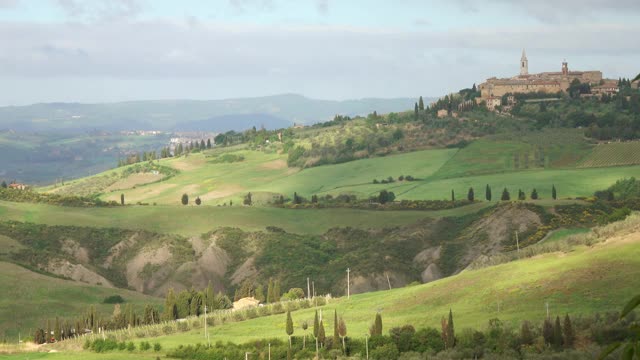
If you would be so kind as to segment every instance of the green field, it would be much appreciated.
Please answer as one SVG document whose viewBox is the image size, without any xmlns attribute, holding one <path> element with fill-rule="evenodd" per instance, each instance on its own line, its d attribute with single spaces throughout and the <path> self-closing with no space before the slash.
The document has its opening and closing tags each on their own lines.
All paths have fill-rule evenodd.
<svg viewBox="0 0 640 360">
<path fill-rule="evenodd" d="M 439 328 L 441 318 L 452 308 L 457 331 L 469 327 L 479 329 L 486 327 L 489 319 L 498 318 L 516 327 L 525 319 L 538 324 L 545 318 L 547 302 L 552 315 L 570 314 L 574 317 L 602 312 L 619 310 L 636 292 L 640 284 L 640 238 L 634 233 L 592 247 L 580 246 L 566 253 L 553 253 L 482 269 L 464 272 L 458 275 L 427 284 L 384 291 L 355 295 L 348 299 L 343 297 L 331 300 L 328 305 L 321 307 L 325 320 L 325 328 L 331 329 L 334 308 L 345 319 L 350 337 L 364 337 L 377 311 L 382 312 L 384 333 L 394 326 L 411 324 L 417 327 L 430 327 Z M 285 340 L 285 315 L 281 314 L 244 321 L 216 325 L 211 328 L 212 342 L 222 341 L 243 342 L 255 339 L 276 337 Z M 184 344 L 193 344 L 205 342 L 202 328 L 188 332 L 154 338 L 150 341 L 161 343 L 165 350 Z M 300 325 L 303 321 L 313 322 L 314 309 L 293 311 L 294 337 L 303 335 Z M 128 353 L 117 353 L 102 355 L 87 352 L 85 359 L 98 358 L 128 358 Z M 59 360 L 59 353 L 40 357 Z M 13 359 L 23 359 L 22 355 L 15 355 Z M 624 284 L 624 286 L 611 286 L 611 284 Z"/>
<path fill-rule="evenodd" d="M 106 194 L 102 199 L 119 201 L 120 194 L 124 193 L 127 203 L 141 202 L 174 205 L 179 205 L 181 194 L 186 193 L 193 199 L 198 195 L 206 205 L 217 205 L 231 201 L 236 205 L 241 204 L 243 196 L 248 192 L 254 193 L 254 202 L 258 205 L 271 201 L 273 194 L 284 194 L 291 198 L 294 192 L 304 196 L 348 193 L 363 197 L 369 197 L 384 189 L 394 191 L 398 199 L 448 199 L 453 189 L 459 198 L 464 198 L 470 186 L 476 189 L 476 198 L 483 198 L 486 183 L 492 187 L 494 198 L 499 197 L 501 190 L 506 186 L 513 195 L 520 189 L 529 194 L 534 187 L 542 198 L 551 197 L 551 187 L 555 184 L 560 198 L 588 197 L 598 190 L 606 188 L 619 179 L 640 175 L 640 166 L 624 166 L 603 168 L 537 168 L 515 171 L 499 172 L 499 163 L 475 161 L 466 150 L 427 150 L 412 153 L 299 170 L 286 168 L 284 159 L 279 155 L 248 151 L 242 151 L 246 161 L 226 164 L 210 164 L 202 154 L 191 155 L 187 158 L 172 159 L 161 163 L 181 169 L 181 174 L 165 181 Z M 411 175 L 420 180 L 410 182 L 406 181 L 387 184 L 373 184 L 373 179 L 381 180 L 390 176 L 396 178 L 401 175 Z M 496 169 L 493 174 L 472 175 L 476 172 L 486 172 L 485 165 Z M 510 162 L 510 156 L 486 161 Z M 494 149 L 498 154 L 505 149 L 496 145 Z M 478 165 L 468 165 L 469 161 Z"/>
<path fill-rule="evenodd" d="M 457 216 L 473 213 L 492 204 L 484 202 L 449 210 L 435 211 L 373 211 L 346 209 L 311 209 L 301 210 L 260 207 L 169 206 L 165 205 L 151 206 L 135 206 L 104 208 L 85 208 L 63 207 L 40 204 L 17 203 L 0 201 L 0 215 L 1 219 L 55 225 L 71 225 L 95 227 L 115 227 L 127 229 L 142 229 L 162 233 L 173 233 L 188 236 L 196 236 L 220 227 L 235 227 L 252 231 L 263 230 L 268 226 L 276 226 L 293 233 L 308 234 L 321 234 L 333 227 L 380 228 L 410 224 L 427 217 Z"/>
<path fill-rule="evenodd" d="M 549 243 L 556 242 L 564 239 L 570 236 L 587 233 L 591 230 L 587 228 L 570 228 L 566 229 L 562 229 L 556 230 L 550 233 L 540 242 Z"/>
<path fill-rule="evenodd" d="M 105 316 L 112 313 L 113 305 L 101 304 L 104 298 L 111 295 L 118 294 L 141 310 L 144 305 L 150 303 L 157 305 L 161 304 L 162 300 L 135 292 L 121 289 L 114 289 L 98 286 L 91 286 L 80 283 L 47 276 L 36 273 L 14 264 L 0 261 L 0 286 L 5 294 L 12 295 L 0 297 L 0 330 L 6 338 L 17 338 L 19 331 L 23 337 L 30 336 L 34 332 L 36 327 L 42 327 L 47 318 L 52 319 L 56 316 L 65 317 L 77 316 L 85 312 L 90 305 L 97 305 L 97 310 Z"/>
</svg>

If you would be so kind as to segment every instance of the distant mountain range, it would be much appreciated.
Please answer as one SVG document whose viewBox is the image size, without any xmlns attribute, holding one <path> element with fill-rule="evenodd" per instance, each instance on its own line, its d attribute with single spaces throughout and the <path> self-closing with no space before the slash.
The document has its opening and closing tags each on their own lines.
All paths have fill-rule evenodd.
<svg viewBox="0 0 640 360">
<path fill-rule="evenodd" d="M 296 94 L 279 95 L 262 97 L 218 100 L 159 100 L 93 104 L 69 103 L 44 103 L 25 106 L 14 106 L 0 107 L 0 129 L 9 129 L 17 131 L 46 131 L 83 132 L 94 129 L 112 131 L 137 129 L 146 130 L 172 130 L 176 131 L 201 130 L 218 132 L 232 130 L 243 130 L 252 126 L 271 128 L 287 127 L 294 123 L 309 124 L 330 120 L 335 114 L 348 115 L 365 115 L 374 111 L 383 113 L 411 110 L 416 99 L 406 98 L 383 99 L 373 98 L 339 101 L 310 99 Z"/>
</svg>

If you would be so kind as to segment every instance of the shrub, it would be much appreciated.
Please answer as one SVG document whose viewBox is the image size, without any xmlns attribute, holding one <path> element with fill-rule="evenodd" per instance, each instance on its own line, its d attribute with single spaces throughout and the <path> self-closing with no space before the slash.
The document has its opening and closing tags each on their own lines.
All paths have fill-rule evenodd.
<svg viewBox="0 0 640 360">
<path fill-rule="evenodd" d="M 172 334 L 174 331 L 173 327 L 169 325 L 167 325 L 162 328 L 162 330 L 163 334 L 168 335 Z"/>
<path fill-rule="evenodd" d="M 153 348 L 153 349 L 155 352 L 159 352 L 161 350 L 161 346 L 160 343 L 156 343 L 158 342 L 154 343 Z"/>
<path fill-rule="evenodd" d="M 118 304 L 123 303 L 126 301 L 119 295 L 113 295 L 106 297 L 103 301 L 104 304 Z"/>
<path fill-rule="evenodd" d="M 375 360 L 397 360 L 399 356 L 399 351 L 395 344 L 391 343 L 376 348 L 370 351 L 370 357 Z"/>
<path fill-rule="evenodd" d="M 130 352 L 134 351 L 136 348 L 134 343 L 130 341 L 127 345 L 126 350 Z"/>
<path fill-rule="evenodd" d="M 151 346 L 149 342 L 145 341 L 144 341 L 140 343 L 139 347 L 141 351 L 147 351 L 151 349 Z"/>
</svg>

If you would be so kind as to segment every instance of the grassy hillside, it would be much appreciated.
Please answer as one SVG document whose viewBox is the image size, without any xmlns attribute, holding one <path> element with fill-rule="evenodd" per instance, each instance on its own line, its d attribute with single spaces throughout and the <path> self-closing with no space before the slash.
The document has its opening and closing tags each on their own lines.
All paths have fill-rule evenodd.
<svg viewBox="0 0 640 360">
<path fill-rule="evenodd" d="M 106 316 L 113 312 L 113 305 L 102 304 L 103 299 L 111 295 L 120 295 L 128 302 L 135 304 L 137 309 L 141 309 L 146 304 L 160 305 L 162 300 L 157 298 L 144 295 L 136 292 L 99 286 L 92 286 L 72 281 L 55 278 L 36 273 L 14 264 L 0 261 L 0 286 L 5 294 L 11 294 L 11 296 L 0 296 L 0 331 L 6 338 L 16 338 L 20 331 L 23 337 L 32 334 L 36 327 L 43 327 L 43 320 L 48 318 L 76 316 L 85 312 L 90 305 L 96 305 L 99 312 Z"/>
<path fill-rule="evenodd" d="M 552 315 L 570 314 L 575 318 L 581 315 L 589 316 L 597 312 L 618 311 L 640 286 L 640 238 L 637 231 L 640 223 L 637 215 L 621 223 L 613 224 L 600 230 L 606 241 L 589 247 L 579 246 L 563 252 L 551 253 L 478 270 L 467 271 L 455 276 L 423 285 L 356 295 L 348 299 L 343 297 L 331 300 L 328 305 L 321 307 L 327 329 L 333 328 L 332 317 L 334 308 L 346 320 L 349 337 L 362 338 L 367 332 L 376 312 L 382 312 L 384 333 L 394 326 L 412 324 L 416 327 L 439 327 L 441 318 L 452 308 L 457 332 L 465 328 L 481 329 L 487 326 L 489 320 L 496 318 L 517 327 L 523 319 L 539 324 L 546 315 L 546 303 Z M 223 341 L 242 342 L 263 338 L 275 338 L 286 339 L 284 314 L 214 325 L 211 329 L 211 342 Z M 203 329 L 199 328 L 185 333 L 161 336 L 149 340 L 161 343 L 164 351 L 185 344 L 205 343 Z M 293 311 L 294 336 L 302 336 L 301 324 L 304 320 L 313 324 L 314 308 Z M 84 358 L 128 358 L 129 354 L 119 352 L 103 355 L 83 351 Z M 33 358 L 60 359 L 62 354 L 48 354 Z M 72 349 L 74 346 L 62 345 L 61 349 Z M 25 358 L 17 355 L 9 358 L 18 359 Z M 69 359 L 77 355 L 71 351 Z"/>
<path fill-rule="evenodd" d="M 633 141 L 629 142 L 624 142 L 601 144 L 597 145 L 589 155 L 579 163 L 579 167 L 595 167 L 618 166 L 631 165 L 640 164 L 640 141 Z"/>
</svg>

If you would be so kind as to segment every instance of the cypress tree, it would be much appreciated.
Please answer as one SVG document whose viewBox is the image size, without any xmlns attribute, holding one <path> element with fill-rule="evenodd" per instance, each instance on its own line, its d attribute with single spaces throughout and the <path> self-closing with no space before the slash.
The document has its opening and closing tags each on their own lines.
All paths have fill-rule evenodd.
<svg viewBox="0 0 640 360">
<path fill-rule="evenodd" d="M 375 330 L 375 334 L 371 334 L 374 335 L 382 335 L 383 328 L 382 323 L 381 313 L 377 313 L 375 319 L 374 326 Z"/>
<path fill-rule="evenodd" d="M 419 116 L 419 112 L 418 105 L 419 104 L 415 103 L 414 110 L 414 118 L 417 120 Z"/>
<path fill-rule="evenodd" d="M 562 329 L 560 321 L 559 316 L 556 317 L 555 325 L 553 331 L 553 345 L 556 349 L 560 349 L 563 345 L 563 338 Z"/>
<path fill-rule="evenodd" d="M 447 324 L 447 336 L 448 348 L 452 348 L 455 347 L 456 343 L 454 327 L 452 312 L 451 308 L 450 310 L 449 317 Z"/>
<path fill-rule="evenodd" d="M 534 188 L 531 193 L 530 198 L 533 200 L 537 200 L 538 198 L 538 194 L 536 189 Z"/>
<path fill-rule="evenodd" d="M 1 187 L 6 189 L 8 186 L 6 182 L 6 181 L 3 180 L 0 186 L 1 186 Z"/>
<path fill-rule="evenodd" d="M 555 186 L 556 185 L 552 185 L 552 196 L 553 200 L 556 200 L 557 198 L 557 192 Z"/>
<path fill-rule="evenodd" d="M 121 194 L 120 198 L 121 202 L 121 205 L 125 205 L 125 199 L 124 194 Z"/>
<path fill-rule="evenodd" d="M 321 320 L 320 322 L 318 334 L 318 339 L 321 344 L 324 344 L 326 337 L 323 321 Z"/>
<path fill-rule="evenodd" d="M 173 288 L 170 288 L 166 296 L 164 307 L 163 319 L 169 321 L 177 319 L 177 311 L 175 294 Z"/>
<path fill-rule="evenodd" d="M 199 205 L 197 206 L 201 205 L 202 201 L 201 200 L 198 196 L 195 200 L 196 205 Z"/>
<path fill-rule="evenodd" d="M 346 335 L 347 337 L 347 329 L 346 324 L 343 318 L 341 316 L 338 323 L 338 333 L 340 337 L 342 340 L 342 345 L 343 353 L 346 353 L 345 340 Z"/>
<path fill-rule="evenodd" d="M 46 339 L 45 337 L 46 343 L 50 343 L 51 341 L 51 328 L 50 321 L 51 320 L 47 319 L 46 332 Z"/>
<path fill-rule="evenodd" d="M 60 322 L 58 317 L 56 317 L 55 320 L 54 334 L 53 339 L 54 337 L 55 341 L 60 341 L 61 339 L 61 327 Z"/>
<path fill-rule="evenodd" d="M 521 201 L 526 199 L 525 194 L 520 188 L 519 190 L 518 199 L 521 200 Z"/>
<path fill-rule="evenodd" d="M 475 197 L 474 195 L 474 191 L 472 187 L 470 187 L 468 191 L 468 195 L 467 197 L 468 201 L 473 202 Z"/>
<path fill-rule="evenodd" d="M 294 331 L 293 327 L 293 323 L 290 311 L 288 309 L 286 319 L 286 332 L 289 338 L 289 348 L 291 348 L 291 335 L 292 337 Z"/>
<path fill-rule="evenodd" d="M 455 194 L 453 188 L 451 191 L 451 201 L 454 202 L 455 200 Z"/>
<path fill-rule="evenodd" d="M 419 110 L 422 111 L 425 109 L 424 104 L 424 102 L 422 96 L 420 96 L 418 106 Z"/>
<path fill-rule="evenodd" d="M 332 342 L 332 348 L 334 348 L 335 349 L 338 345 L 340 341 L 339 335 L 339 331 L 338 327 L 339 327 L 337 314 L 337 310 L 334 310 L 334 330 Z"/>
<path fill-rule="evenodd" d="M 187 194 L 185 192 L 182 196 L 181 201 L 182 205 L 187 205 L 189 201 L 189 198 Z"/>
<path fill-rule="evenodd" d="M 564 321 L 564 329 L 563 327 L 564 335 L 564 346 L 568 348 L 573 348 L 575 341 L 575 333 L 572 325 L 571 320 L 568 314 L 566 314 Z"/>
<path fill-rule="evenodd" d="M 267 303 L 272 303 L 274 302 L 273 289 L 273 281 L 270 277 L 268 284 L 267 295 Z"/>
<path fill-rule="evenodd" d="M 508 188 L 504 188 L 503 192 L 502 193 L 501 200 L 504 201 L 509 201 L 510 199 L 510 195 L 507 189 Z"/>
<path fill-rule="evenodd" d="M 553 325 L 550 320 L 546 318 L 543 325 L 542 334 L 546 345 L 549 346 L 553 344 L 554 338 L 554 330 Z"/>
<path fill-rule="evenodd" d="M 485 197 L 487 201 L 491 201 L 492 197 L 491 189 L 487 183 L 485 193 Z"/>
<path fill-rule="evenodd" d="M 531 331 L 529 322 L 525 320 L 522 324 L 520 335 L 521 344 L 524 345 L 529 345 L 533 344 L 534 339 Z"/>
<path fill-rule="evenodd" d="M 207 139 L 207 146 L 206 144 L 207 149 L 211 149 L 212 148 L 211 139 Z"/>
<path fill-rule="evenodd" d="M 206 147 L 204 140 L 201 140 L 200 144 L 200 148 L 201 150 L 205 149 L 205 145 Z"/>
<path fill-rule="evenodd" d="M 316 309 L 315 314 L 313 328 L 313 334 L 314 338 L 318 338 L 319 332 L 319 321 L 318 312 Z"/>
</svg>

